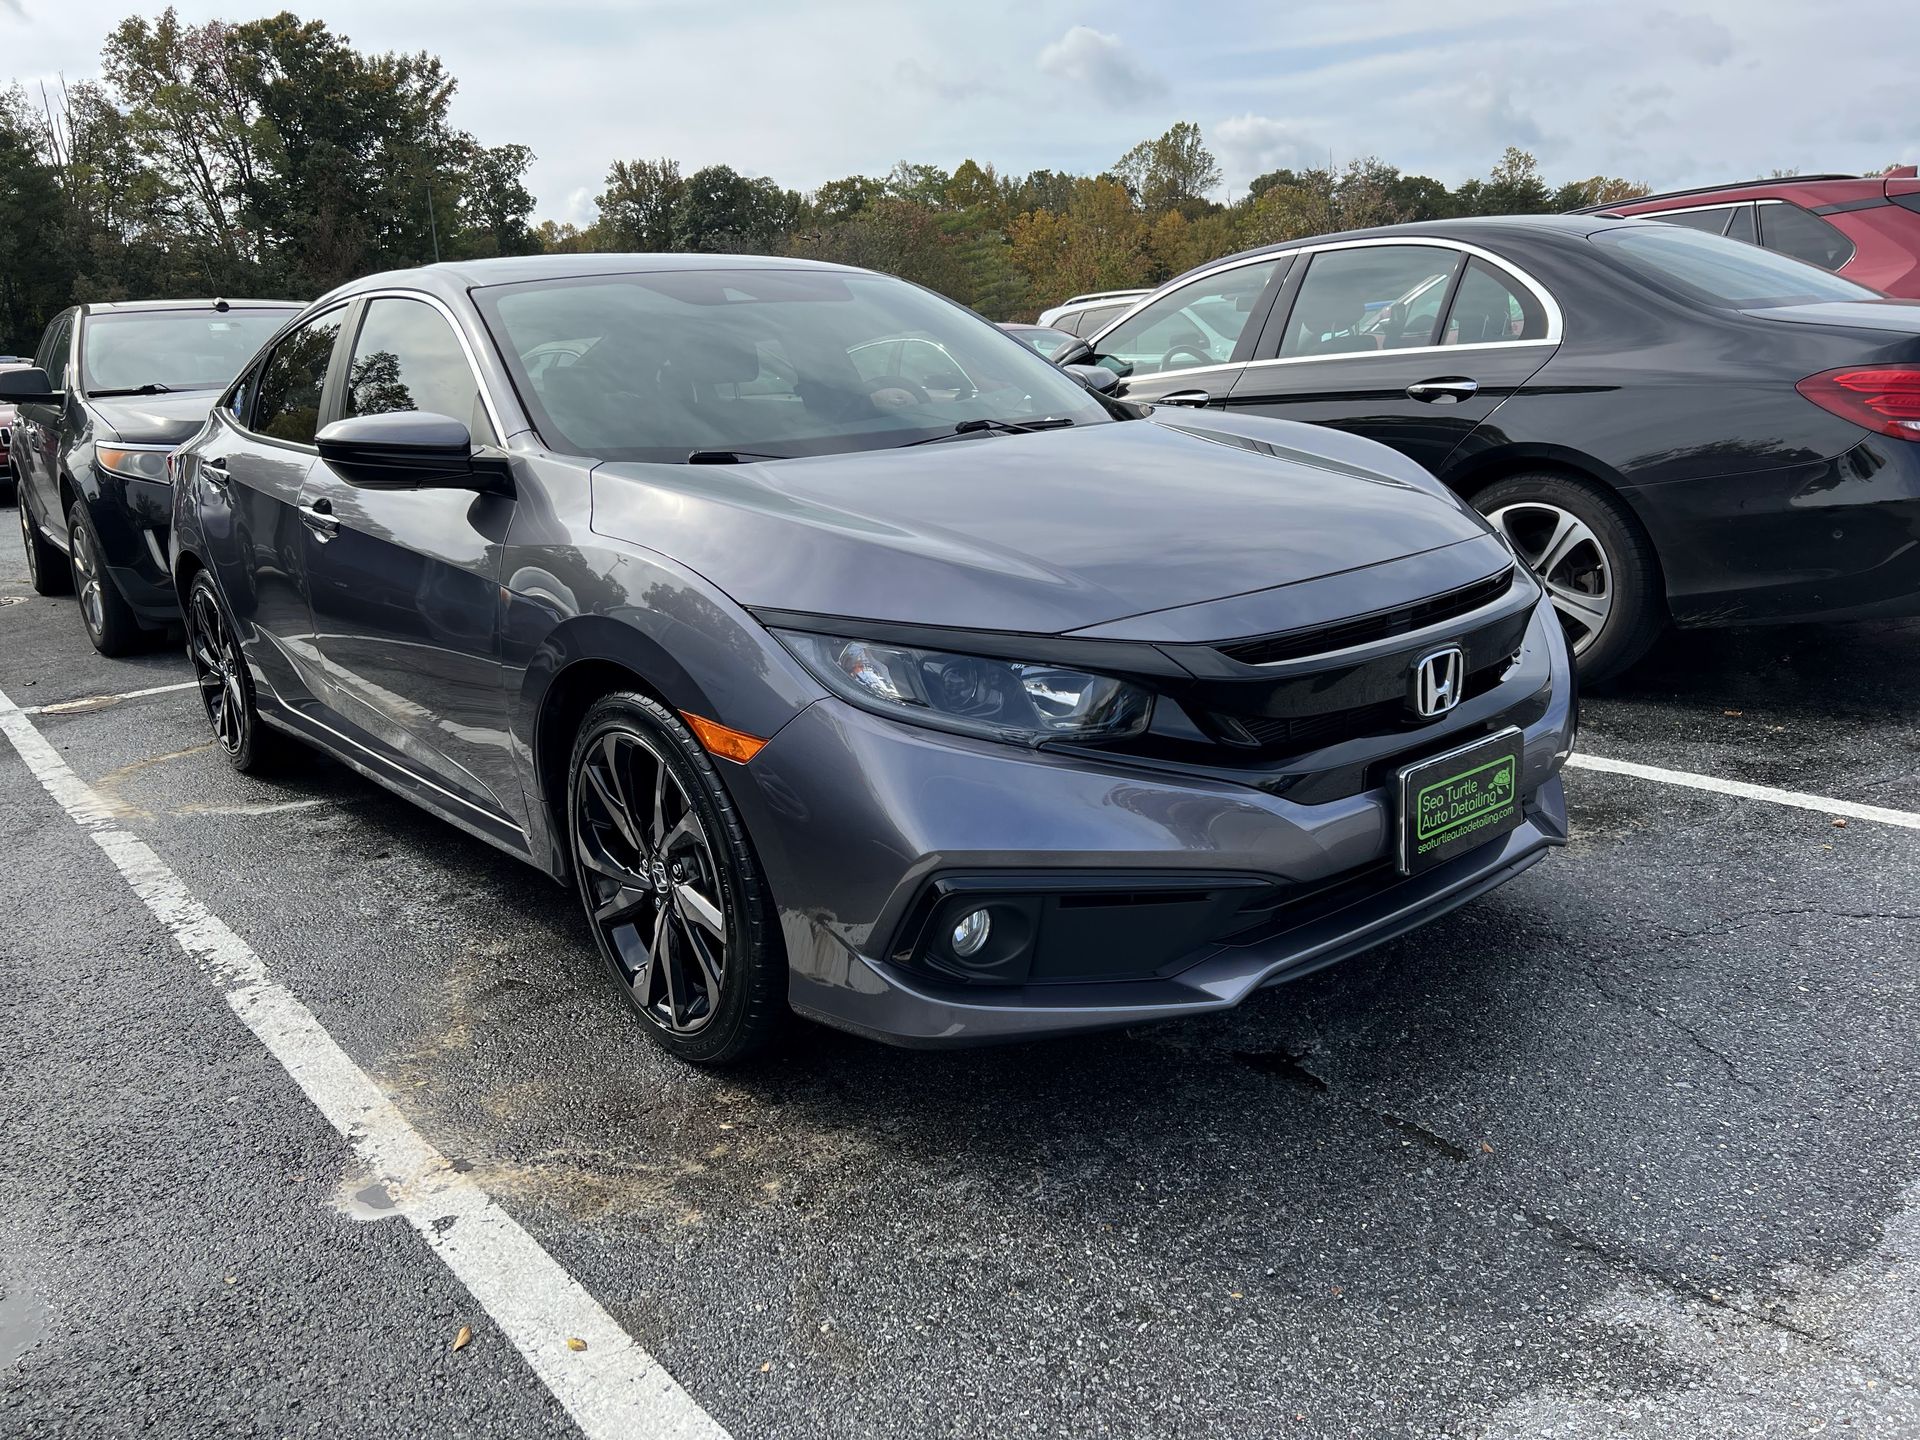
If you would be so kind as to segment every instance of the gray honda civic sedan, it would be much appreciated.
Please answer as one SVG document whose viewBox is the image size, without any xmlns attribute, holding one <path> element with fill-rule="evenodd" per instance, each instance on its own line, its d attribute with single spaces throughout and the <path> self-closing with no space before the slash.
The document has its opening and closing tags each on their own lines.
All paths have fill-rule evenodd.
<svg viewBox="0 0 1920 1440">
<path fill-rule="evenodd" d="M 974 314 L 909 283 L 849 268 L 746 257 L 575 255 L 473 262 L 370 277 L 324 296 L 267 343 L 175 457 L 171 562 L 205 710 L 221 751 L 243 771 L 288 759 L 289 738 L 318 748 L 575 890 L 609 971 L 650 1033 L 687 1061 L 725 1063 L 764 1047 L 793 1013 L 898 1044 L 949 1045 L 1053 1035 L 1210 1012 L 1409 930 L 1515 876 L 1567 836 L 1560 770 L 1573 741 L 1576 704 L 1561 628 L 1530 574 L 1481 520 L 1414 463 L 1364 438 L 1211 408 L 1149 408 L 1105 399 Z"/>
</svg>

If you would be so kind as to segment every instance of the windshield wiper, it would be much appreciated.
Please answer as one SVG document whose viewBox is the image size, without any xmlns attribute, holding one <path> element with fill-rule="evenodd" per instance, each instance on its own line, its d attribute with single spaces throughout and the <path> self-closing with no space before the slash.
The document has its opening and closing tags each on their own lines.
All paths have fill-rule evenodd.
<svg viewBox="0 0 1920 1440">
<path fill-rule="evenodd" d="M 690 452 L 685 463 L 692 464 L 736 464 L 754 460 L 780 460 L 794 457 L 786 455 L 727 449 L 702 449 Z"/>
<path fill-rule="evenodd" d="M 135 395 L 151 395 L 172 393 L 173 387 L 157 382 L 149 382 L 140 386 L 94 390 L 89 392 L 94 398 L 105 398 Z"/>
<path fill-rule="evenodd" d="M 949 440 L 964 435 L 987 432 L 994 433 L 1023 434 L 1072 427 L 1076 422 L 1070 417 L 1061 416 L 1044 418 L 1027 422 L 1013 422 L 990 418 L 976 418 L 960 421 L 951 431 L 907 443 L 897 448 L 904 448 Z"/>
</svg>

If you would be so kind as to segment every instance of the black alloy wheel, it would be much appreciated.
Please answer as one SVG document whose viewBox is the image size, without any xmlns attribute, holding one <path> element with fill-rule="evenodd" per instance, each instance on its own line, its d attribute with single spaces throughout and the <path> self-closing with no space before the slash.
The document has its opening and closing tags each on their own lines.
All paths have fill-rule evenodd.
<svg viewBox="0 0 1920 1440">
<path fill-rule="evenodd" d="M 28 568 L 29 582 L 35 593 L 44 596 L 65 594 L 70 587 L 71 577 L 67 559 L 40 532 L 32 517 L 26 496 L 23 491 L 18 498 L 18 514 Z"/>
<path fill-rule="evenodd" d="M 200 697 L 218 747 L 235 770 L 246 773 L 258 770 L 273 748 L 268 732 L 261 726 L 244 657 L 210 574 L 203 570 L 195 576 L 186 605 L 187 654 L 194 667 Z"/>
<path fill-rule="evenodd" d="M 573 753 L 568 796 L 568 832 L 578 890 L 599 949 L 627 1000 L 661 1044 L 683 1059 L 708 1065 L 734 1062 L 766 1046 L 785 1019 L 784 963 L 776 954 L 764 888 L 744 832 L 709 757 L 675 714 L 645 696 L 623 692 L 598 701 L 584 721 Z"/>
</svg>

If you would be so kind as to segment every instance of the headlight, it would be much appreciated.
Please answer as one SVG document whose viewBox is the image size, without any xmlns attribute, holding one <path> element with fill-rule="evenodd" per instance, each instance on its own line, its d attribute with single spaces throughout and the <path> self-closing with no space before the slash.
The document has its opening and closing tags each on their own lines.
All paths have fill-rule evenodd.
<svg viewBox="0 0 1920 1440">
<path fill-rule="evenodd" d="M 119 447 L 96 444 L 94 448 L 95 461 L 103 469 L 119 475 L 159 483 L 167 483 L 169 479 L 166 462 L 170 447 L 150 448 Z"/>
<path fill-rule="evenodd" d="M 1107 740 L 1138 734 L 1146 728 L 1153 704 L 1150 692 L 1128 682 L 1043 663 L 1023 663 L 836 636 L 776 630 L 776 635 L 828 689 L 867 708 L 932 726 L 1031 745 L 1051 740 Z"/>
</svg>

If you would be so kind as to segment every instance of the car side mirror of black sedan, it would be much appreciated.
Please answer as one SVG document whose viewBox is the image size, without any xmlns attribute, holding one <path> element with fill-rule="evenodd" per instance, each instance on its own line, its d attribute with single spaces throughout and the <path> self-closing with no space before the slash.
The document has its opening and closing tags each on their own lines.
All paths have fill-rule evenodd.
<svg viewBox="0 0 1920 1440">
<path fill-rule="evenodd" d="M 0 403 L 54 403 L 63 399 L 63 392 L 54 390 L 46 371 L 39 367 L 27 367 L 0 372 Z"/>
<path fill-rule="evenodd" d="M 1089 389 L 1102 394 L 1109 394 L 1117 387 L 1120 377 L 1111 369 L 1103 365 L 1071 363 L 1061 367 L 1071 376 Z"/>
<path fill-rule="evenodd" d="M 354 485 L 385 488 L 459 488 L 497 494 L 512 494 L 511 479 L 504 456 L 475 452 L 468 426 L 455 418 L 422 411 L 396 411 L 334 420 L 318 432 L 315 442 L 322 459 L 343 479 Z"/>
</svg>

